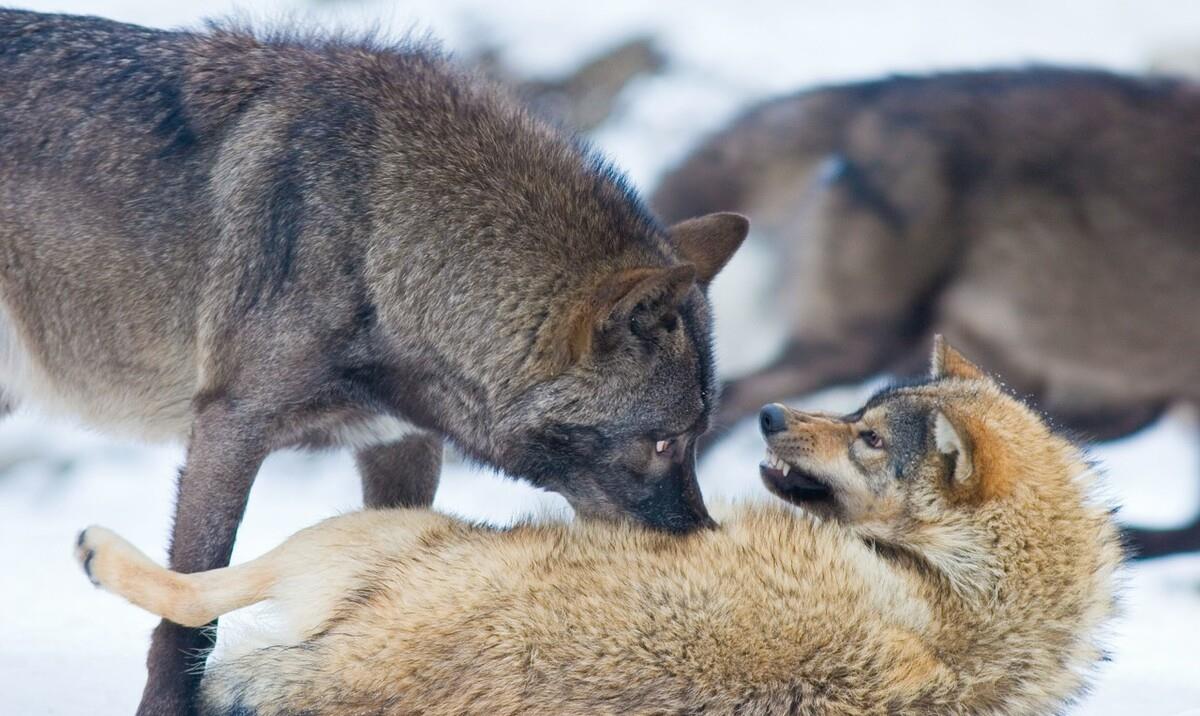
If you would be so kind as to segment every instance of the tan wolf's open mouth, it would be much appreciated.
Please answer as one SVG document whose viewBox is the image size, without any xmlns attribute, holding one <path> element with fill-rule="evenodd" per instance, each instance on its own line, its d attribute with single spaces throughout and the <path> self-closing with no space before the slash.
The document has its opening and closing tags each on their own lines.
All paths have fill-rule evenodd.
<svg viewBox="0 0 1200 716">
<path fill-rule="evenodd" d="M 833 496 L 829 486 L 812 473 L 799 469 L 783 460 L 768 448 L 766 457 L 760 464 L 760 473 L 766 485 L 771 492 L 788 501 L 797 504 L 828 500 Z"/>
</svg>

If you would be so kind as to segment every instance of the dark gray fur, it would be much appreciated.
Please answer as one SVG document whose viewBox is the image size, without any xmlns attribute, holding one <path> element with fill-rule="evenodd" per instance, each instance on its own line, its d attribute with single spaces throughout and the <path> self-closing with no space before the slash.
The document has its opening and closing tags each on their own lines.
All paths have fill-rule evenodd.
<svg viewBox="0 0 1200 716">
<path fill-rule="evenodd" d="M 199 33 L 157 31 L 98 19 L 0 10 L 0 403 L 27 402 L 73 414 L 103 429 L 189 442 L 180 481 L 169 563 L 185 573 L 226 565 L 251 484 L 264 457 L 281 446 L 356 447 L 368 505 L 427 505 L 436 487 L 443 437 L 472 458 L 562 493 L 585 516 L 634 518 L 655 527 L 680 531 L 711 524 L 696 486 L 692 446 L 714 406 L 708 307 L 703 288 L 746 233 L 745 220 L 725 214 L 668 231 L 649 214 L 622 178 L 591 152 L 530 115 L 490 86 L 463 75 L 426 47 L 283 35 L 263 37 L 219 26 Z M 153 637 L 143 715 L 190 711 L 196 679 L 184 676 L 194 652 L 208 643 L 202 633 L 164 622 Z M 655 458 L 655 439 L 676 436 L 671 449 Z M 636 285 L 617 279 L 650 276 Z"/>
</svg>

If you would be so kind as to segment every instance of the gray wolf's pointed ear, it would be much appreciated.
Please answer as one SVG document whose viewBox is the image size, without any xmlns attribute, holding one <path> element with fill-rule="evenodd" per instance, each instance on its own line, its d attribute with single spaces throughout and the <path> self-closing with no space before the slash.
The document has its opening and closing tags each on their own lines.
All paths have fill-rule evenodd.
<svg viewBox="0 0 1200 716">
<path fill-rule="evenodd" d="M 749 230 L 749 220 L 740 214 L 732 213 L 714 213 L 680 222 L 670 227 L 669 234 L 681 257 L 696 267 L 696 280 L 703 285 L 708 284 L 726 264 L 744 240 Z"/>
<path fill-rule="evenodd" d="M 931 360 L 930 377 L 936 379 L 946 377 L 969 379 L 978 379 L 987 378 L 986 374 L 978 367 L 966 358 L 958 351 L 948 344 L 942 335 L 938 334 L 934 338 L 934 346 Z"/>
<path fill-rule="evenodd" d="M 630 270 L 616 275 L 600 289 L 602 293 L 607 292 L 608 296 L 601 296 L 602 305 L 607 304 L 611 305 L 607 321 L 623 321 L 631 317 L 637 311 L 647 311 L 661 316 L 678 308 L 697 279 L 697 270 L 692 264 L 682 264 L 674 267 Z"/>
<path fill-rule="evenodd" d="M 639 268 L 620 271 L 605 278 L 590 293 L 586 299 L 578 302 L 570 312 L 565 340 L 559 340 L 547 365 L 553 373 L 575 363 L 594 350 L 597 338 L 603 335 L 614 336 L 616 330 L 651 330 L 679 308 L 696 281 L 696 269 L 690 263 L 671 267 Z"/>
<path fill-rule="evenodd" d="M 975 473 L 972 446 L 969 435 L 957 425 L 941 410 L 935 410 L 933 414 L 933 427 L 936 446 L 939 452 L 953 460 L 953 467 L 952 474 L 955 484 L 965 484 Z"/>
</svg>

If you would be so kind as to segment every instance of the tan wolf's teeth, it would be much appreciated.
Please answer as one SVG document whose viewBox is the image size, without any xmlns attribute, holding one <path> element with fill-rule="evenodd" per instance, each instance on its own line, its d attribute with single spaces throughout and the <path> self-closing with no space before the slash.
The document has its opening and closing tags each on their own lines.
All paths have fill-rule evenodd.
<svg viewBox="0 0 1200 716">
<path fill-rule="evenodd" d="M 661 440 L 656 443 L 655 448 L 656 452 L 660 454 L 666 451 L 669 442 L 665 440 Z"/>
<path fill-rule="evenodd" d="M 782 467 L 782 472 L 785 477 L 789 474 L 790 470 L 790 465 L 784 463 Z"/>
<path fill-rule="evenodd" d="M 786 475 L 787 471 L 789 468 L 787 464 L 778 456 L 772 451 L 768 451 L 766 462 L 769 468 L 780 470 Z"/>
</svg>

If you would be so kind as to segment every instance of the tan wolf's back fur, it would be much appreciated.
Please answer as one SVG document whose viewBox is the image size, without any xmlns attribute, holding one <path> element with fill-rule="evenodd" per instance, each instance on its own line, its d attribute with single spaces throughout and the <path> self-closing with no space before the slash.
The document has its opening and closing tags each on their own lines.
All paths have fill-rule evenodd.
<svg viewBox="0 0 1200 716">
<path fill-rule="evenodd" d="M 885 393 L 873 401 L 926 405 L 955 421 L 969 446 L 972 488 L 950 487 L 943 473 L 921 488 L 951 495 L 904 507 L 893 525 L 822 520 L 784 506 L 734 507 L 720 529 L 674 537 L 609 523 L 529 524 L 502 532 L 423 510 L 369 511 L 337 517 L 305 530 L 259 560 L 223 570 L 183 576 L 158 567 L 115 534 L 94 526 L 81 535 L 79 556 L 96 582 L 165 617 L 197 625 L 232 609 L 269 598 L 295 633 L 295 639 L 211 664 L 201 688 L 207 714 L 709 713 L 770 714 L 966 713 L 1023 714 L 1055 712 L 1080 693 L 1101 653 L 1099 633 L 1114 609 L 1114 576 L 1122 554 L 1108 510 L 1091 497 L 1091 470 L 1078 450 L 948 348 L 930 382 Z M 768 441 L 776 451 L 805 440 L 802 424 L 850 425 L 854 419 L 792 413 L 796 426 Z M 899 478 L 888 490 L 910 490 Z"/>
</svg>

